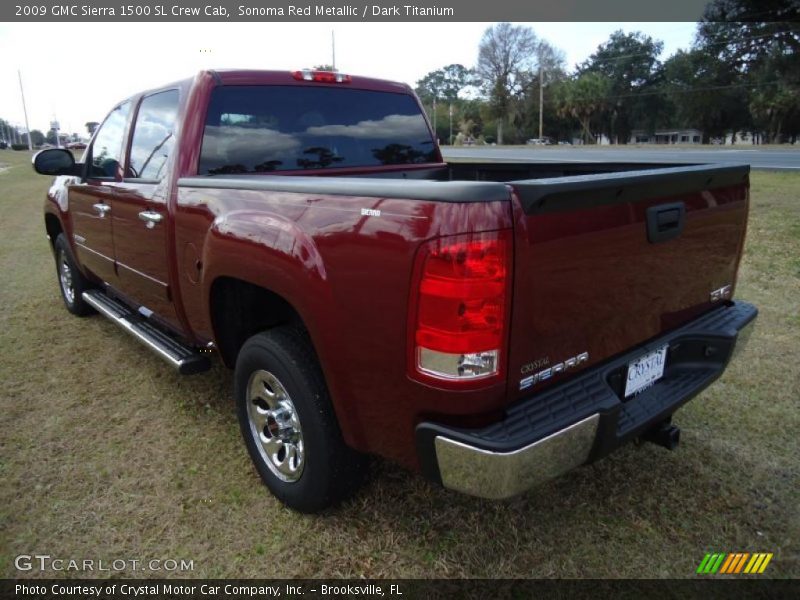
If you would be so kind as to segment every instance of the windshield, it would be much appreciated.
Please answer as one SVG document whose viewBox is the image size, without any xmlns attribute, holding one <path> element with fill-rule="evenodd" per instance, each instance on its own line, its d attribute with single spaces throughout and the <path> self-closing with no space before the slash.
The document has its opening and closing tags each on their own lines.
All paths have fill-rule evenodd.
<svg viewBox="0 0 800 600">
<path fill-rule="evenodd" d="M 302 86 L 221 86 L 213 91 L 207 116 L 198 171 L 202 174 L 258 173 L 285 170 L 309 170 L 334 167 L 355 167 L 412 164 L 436 162 L 437 156 L 430 132 L 418 105 L 411 95 L 345 88 Z"/>
</svg>

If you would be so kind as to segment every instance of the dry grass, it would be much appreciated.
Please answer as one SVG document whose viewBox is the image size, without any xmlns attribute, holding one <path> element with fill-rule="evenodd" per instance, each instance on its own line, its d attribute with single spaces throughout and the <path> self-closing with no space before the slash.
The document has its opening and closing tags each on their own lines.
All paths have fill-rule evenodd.
<svg viewBox="0 0 800 600">
<path fill-rule="evenodd" d="M 48 180 L 32 174 L 27 153 L 0 150 L 0 161 L 12 167 L 0 175 L 1 360 L 0 365 L 0 562 L 4 577 L 20 576 L 12 564 L 15 555 L 41 553 L 68 558 L 117 559 L 183 558 L 194 560 L 194 577 L 437 577 L 691 577 L 706 550 L 775 552 L 768 572 L 776 576 L 800 576 L 799 552 L 800 412 L 800 319 L 798 299 L 800 272 L 800 175 L 753 173 L 751 225 L 738 294 L 762 308 L 758 328 L 745 355 L 715 385 L 679 412 L 675 421 L 683 427 L 683 446 L 673 454 L 652 445 L 626 447 L 608 458 L 507 503 L 484 502 L 430 486 L 419 477 L 376 459 L 369 482 L 356 498 L 324 517 L 300 516 L 280 506 L 260 484 L 241 444 L 230 395 L 231 375 L 221 367 L 201 376 L 182 378 L 103 318 L 75 319 L 62 308 L 44 231 L 41 207 Z"/>
</svg>

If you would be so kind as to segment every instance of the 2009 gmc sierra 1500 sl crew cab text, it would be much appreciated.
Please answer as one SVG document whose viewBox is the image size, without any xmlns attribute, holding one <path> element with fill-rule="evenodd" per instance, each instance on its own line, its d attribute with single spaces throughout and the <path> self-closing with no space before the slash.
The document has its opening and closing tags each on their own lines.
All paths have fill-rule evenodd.
<svg viewBox="0 0 800 600">
<path fill-rule="evenodd" d="M 99 311 L 185 374 L 208 369 L 211 349 L 234 371 L 234 391 L 243 439 L 260 476 L 278 498 L 297 510 L 315 511 L 335 503 L 357 487 L 367 452 L 390 458 L 453 490 L 490 498 L 507 498 L 572 468 L 597 459 L 636 436 L 674 447 L 679 433 L 670 420 L 674 411 L 720 376 L 757 314 L 755 307 L 732 299 L 747 223 L 749 166 L 444 162 L 416 96 L 407 85 L 328 72 L 205 71 L 194 78 L 133 96 L 114 108 L 99 127 L 79 164 L 67 150 L 45 149 L 33 159 L 37 172 L 56 176 L 45 204 L 45 225 L 54 253 L 61 292 L 68 311 L 80 316 Z"/>
</svg>

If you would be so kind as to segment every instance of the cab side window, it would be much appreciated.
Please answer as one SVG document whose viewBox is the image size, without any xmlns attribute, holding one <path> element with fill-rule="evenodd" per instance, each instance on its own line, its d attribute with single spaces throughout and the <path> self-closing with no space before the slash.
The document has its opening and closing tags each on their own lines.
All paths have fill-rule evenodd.
<svg viewBox="0 0 800 600">
<path fill-rule="evenodd" d="M 142 100 L 136 119 L 128 168 L 126 177 L 159 181 L 163 177 L 169 157 L 175 144 L 174 130 L 177 116 L 179 94 L 177 90 L 170 90 L 150 95 Z"/>
<path fill-rule="evenodd" d="M 125 129 L 130 103 L 126 102 L 113 110 L 102 124 L 93 142 L 91 153 L 91 161 L 89 167 L 89 177 L 107 179 L 114 178 L 120 165 Z"/>
</svg>

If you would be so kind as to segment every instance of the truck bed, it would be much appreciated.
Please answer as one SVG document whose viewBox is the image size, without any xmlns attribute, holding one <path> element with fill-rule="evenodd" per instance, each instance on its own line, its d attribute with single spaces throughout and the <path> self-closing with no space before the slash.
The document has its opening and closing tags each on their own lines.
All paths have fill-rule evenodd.
<svg viewBox="0 0 800 600">
<path fill-rule="evenodd" d="M 514 230 L 514 268 L 507 397 L 510 402 L 529 392 L 530 365 L 554 365 L 586 352 L 589 360 L 574 368 L 576 372 L 610 358 L 680 326 L 713 307 L 717 301 L 732 297 L 747 215 L 748 165 L 659 165 L 635 163 L 511 163 L 455 162 L 440 166 L 383 171 L 379 177 L 367 175 L 321 176 L 248 175 L 187 177 L 178 181 L 178 188 L 263 191 L 321 197 L 323 202 L 342 196 L 368 199 L 371 207 L 377 199 L 404 199 L 451 203 L 508 203 Z M 680 217 L 680 223 L 666 223 L 663 227 L 676 229 L 655 234 L 647 228 L 659 219 L 660 206 Z M 534 385 L 541 390 L 561 380 L 568 373 L 558 373 Z M 725 298 L 711 299 L 711 292 L 726 287 Z"/>
</svg>

